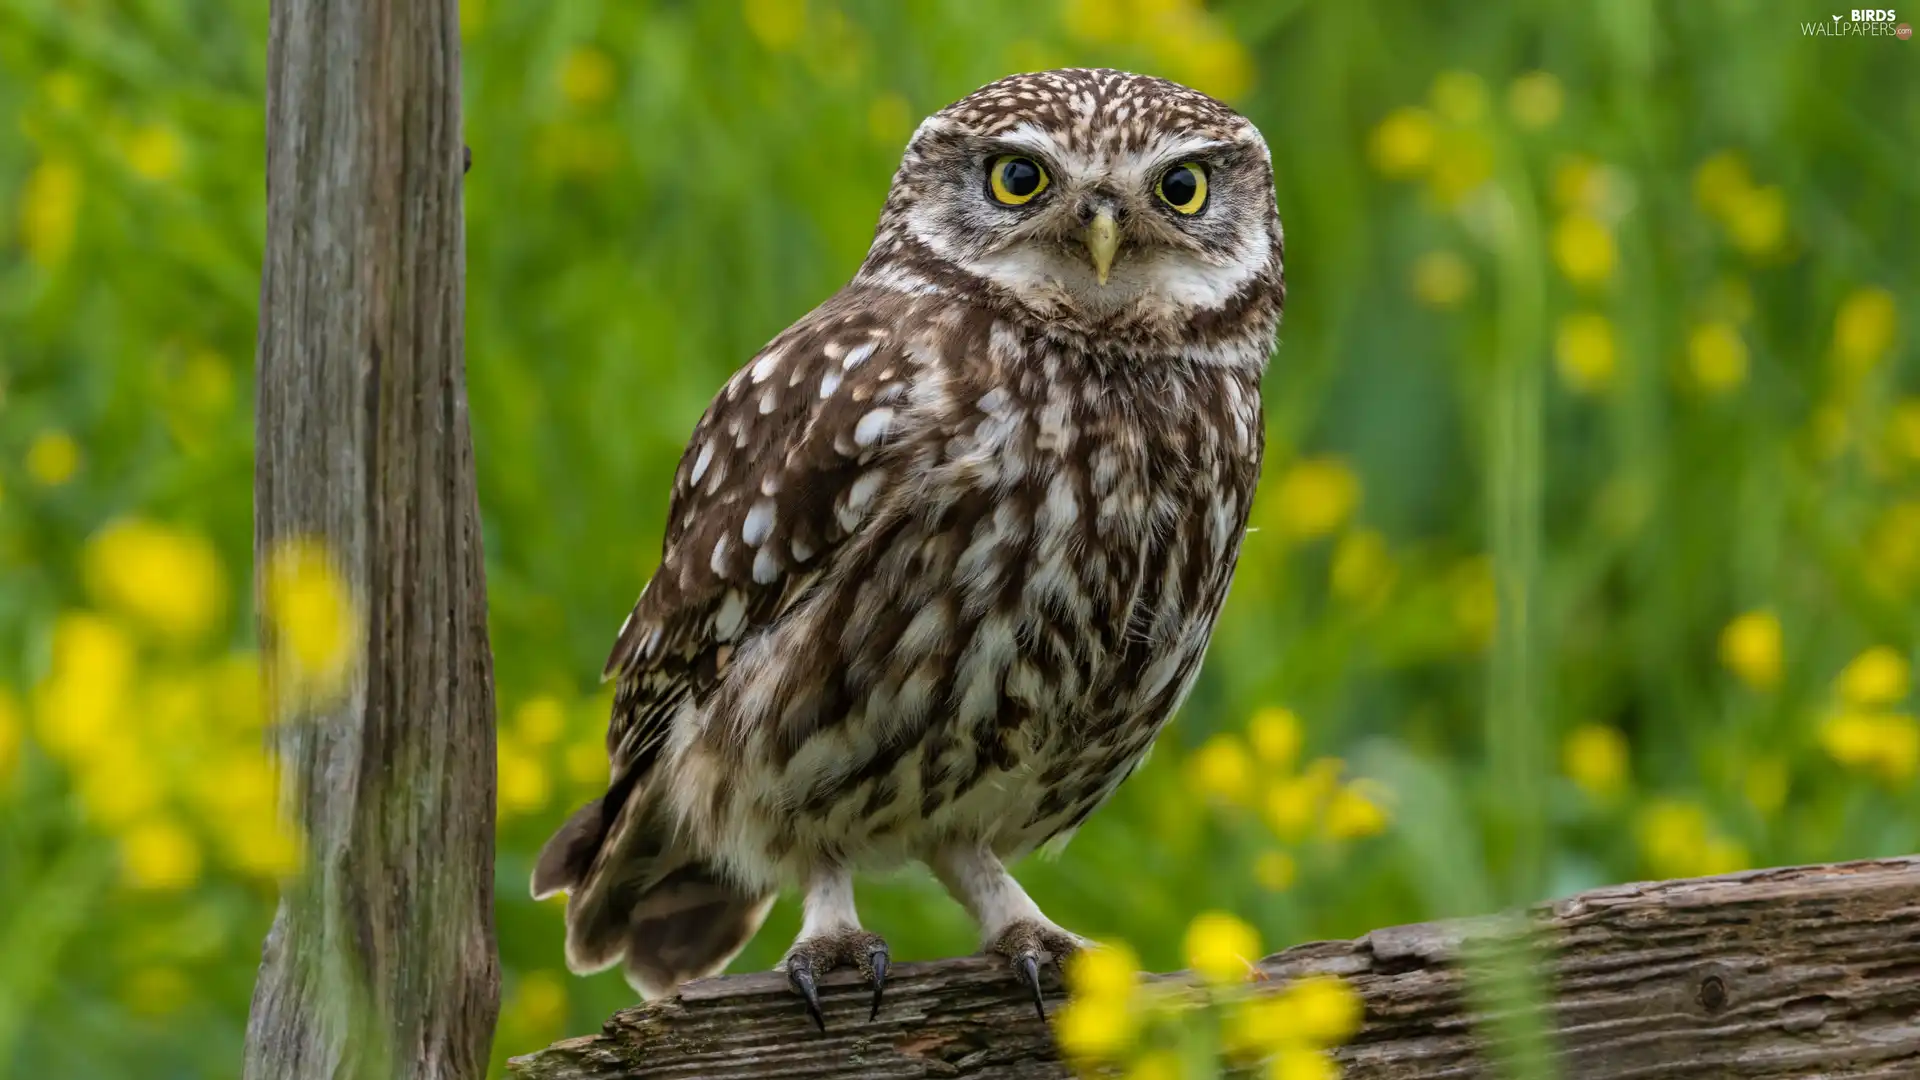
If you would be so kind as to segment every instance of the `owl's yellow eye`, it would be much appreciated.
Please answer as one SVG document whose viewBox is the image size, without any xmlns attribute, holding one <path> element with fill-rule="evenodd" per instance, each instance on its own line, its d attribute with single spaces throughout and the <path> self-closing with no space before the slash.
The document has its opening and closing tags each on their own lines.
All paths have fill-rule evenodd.
<svg viewBox="0 0 1920 1080">
<path fill-rule="evenodd" d="M 1005 205 L 1015 206 L 1027 203 L 1047 187 L 1049 181 L 1045 170 L 1036 162 L 1028 158 L 1014 155 L 1003 155 L 994 160 L 989 169 L 989 188 L 995 200 Z"/>
<path fill-rule="evenodd" d="M 1207 178 L 1203 167 L 1196 163 L 1183 163 L 1174 166 L 1163 174 L 1157 185 L 1157 191 L 1161 199 L 1178 212 L 1187 215 L 1195 214 L 1204 206 L 1207 196 Z"/>
</svg>

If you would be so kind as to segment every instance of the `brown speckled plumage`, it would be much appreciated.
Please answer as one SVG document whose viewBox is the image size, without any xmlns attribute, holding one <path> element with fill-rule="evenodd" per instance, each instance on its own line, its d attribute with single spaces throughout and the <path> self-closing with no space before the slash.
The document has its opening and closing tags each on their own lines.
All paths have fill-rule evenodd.
<svg viewBox="0 0 1920 1080">
<path fill-rule="evenodd" d="M 543 852 L 534 891 L 568 890 L 568 963 L 587 971 L 625 960 L 631 981 L 649 995 L 721 968 L 751 936 L 780 887 L 805 889 L 808 924 L 794 950 L 802 965 L 884 967 L 885 951 L 853 916 L 850 874 L 920 860 L 930 864 L 1011 958 L 1072 947 L 1071 936 L 1046 922 L 1000 865 L 1074 830 L 1132 770 L 1192 684 L 1235 563 L 1262 457 L 1259 385 L 1282 308 L 1282 244 L 1266 147 L 1250 123 L 1206 96 L 1161 80 L 1111 71 L 1065 70 L 1005 78 L 928 119 L 907 148 L 867 260 L 848 286 L 779 336 L 731 378 L 695 428 L 675 478 L 661 564 L 620 633 L 606 671 L 616 682 L 609 794 L 575 814 Z M 1005 152 L 1038 161 L 1052 182 L 1031 204 L 1005 207 L 987 195 L 984 171 Z M 1179 215 L 1153 193 L 1168 167 L 1203 162 L 1210 188 L 1200 213 Z M 1083 236 L 1094 213 L 1110 214 L 1124 236 L 1106 284 L 1097 283 Z"/>
</svg>

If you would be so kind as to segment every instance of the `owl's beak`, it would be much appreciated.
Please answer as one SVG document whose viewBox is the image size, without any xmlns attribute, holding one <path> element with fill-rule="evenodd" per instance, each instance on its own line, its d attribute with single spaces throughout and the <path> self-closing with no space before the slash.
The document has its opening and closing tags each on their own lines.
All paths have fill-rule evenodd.
<svg viewBox="0 0 1920 1080">
<path fill-rule="evenodd" d="M 1084 239 L 1092 260 L 1098 282 L 1103 286 L 1108 282 L 1111 266 L 1120 242 L 1120 233 L 1112 212 L 1102 208 L 1087 225 Z"/>
</svg>

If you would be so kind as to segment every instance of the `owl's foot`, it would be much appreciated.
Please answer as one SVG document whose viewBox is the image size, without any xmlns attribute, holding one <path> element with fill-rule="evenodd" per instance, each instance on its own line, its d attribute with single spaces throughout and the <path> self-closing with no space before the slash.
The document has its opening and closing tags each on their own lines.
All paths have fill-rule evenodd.
<svg viewBox="0 0 1920 1080">
<path fill-rule="evenodd" d="M 1089 946 L 1087 941 L 1041 918 L 1022 918 L 1009 923 L 989 947 L 989 951 L 1007 958 L 1018 981 L 1031 992 L 1038 1017 L 1045 1023 L 1046 1018 L 1040 969 L 1049 962 L 1063 969 L 1070 956 Z"/>
<path fill-rule="evenodd" d="M 817 990 L 817 978 L 837 968 L 857 968 L 874 990 L 869 1020 L 877 1019 L 889 965 L 889 952 L 885 941 L 877 934 L 854 927 L 845 927 L 797 941 L 780 964 L 791 988 L 804 999 L 809 1014 L 821 1032 L 826 1031 Z"/>
</svg>

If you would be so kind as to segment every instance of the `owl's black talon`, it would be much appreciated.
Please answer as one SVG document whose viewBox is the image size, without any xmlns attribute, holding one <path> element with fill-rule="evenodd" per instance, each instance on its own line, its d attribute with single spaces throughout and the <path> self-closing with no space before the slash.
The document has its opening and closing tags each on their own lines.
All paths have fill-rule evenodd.
<svg viewBox="0 0 1920 1080">
<path fill-rule="evenodd" d="M 812 960 L 803 953 L 796 953 L 789 956 L 786 962 L 786 973 L 790 987 L 804 999 L 807 1010 L 819 1031 L 824 1034 L 826 1030 L 819 1000 Z"/>
<path fill-rule="evenodd" d="M 1038 958 L 1029 951 L 1014 958 L 1014 967 L 1017 979 L 1031 991 L 1037 1016 L 1044 1024 L 1047 1018 L 1040 978 Z"/>
<path fill-rule="evenodd" d="M 876 1020 L 881 1005 L 889 963 L 889 954 L 883 942 L 870 949 L 868 956 L 868 966 L 873 987 L 872 1003 L 869 1018 L 870 1022 Z"/>
</svg>

